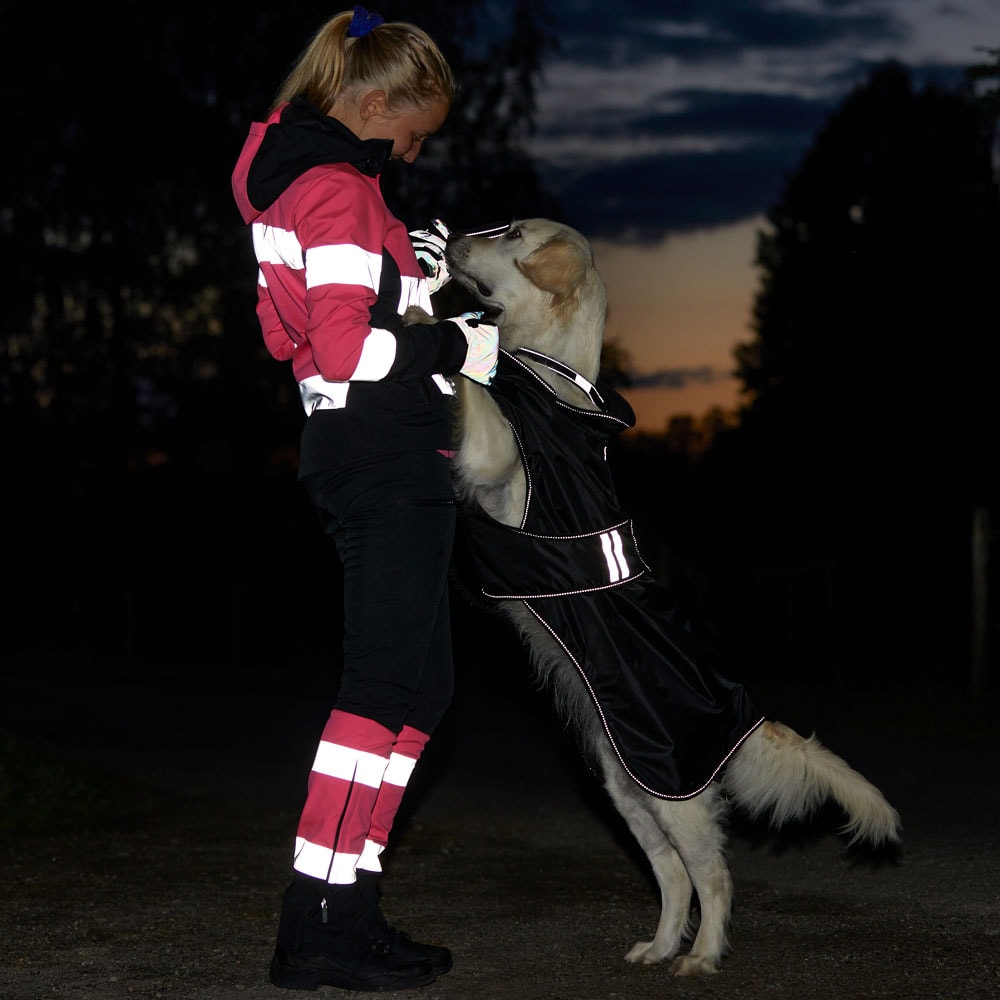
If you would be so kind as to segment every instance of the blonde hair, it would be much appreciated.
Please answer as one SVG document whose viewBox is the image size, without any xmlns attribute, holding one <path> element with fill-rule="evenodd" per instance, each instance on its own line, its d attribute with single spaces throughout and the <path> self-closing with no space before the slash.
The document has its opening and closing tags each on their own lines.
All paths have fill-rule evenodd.
<svg viewBox="0 0 1000 1000">
<path fill-rule="evenodd" d="M 348 37 L 347 32 L 353 16 L 353 11 L 345 11 L 332 17 L 319 28 L 282 84 L 271 106 L 272 112 L 285 102 L 300 96 L 327 115 L 341 96 L 365 89 L 378 89 L 385 93 L 387 107 L 399 112 L 421 110 L 439 101 L 452 103 L 458 89 L 450 68 L 436 44 L 422 29 L 406 22 L 383 22 L 361 37 Z"/>
</svg>

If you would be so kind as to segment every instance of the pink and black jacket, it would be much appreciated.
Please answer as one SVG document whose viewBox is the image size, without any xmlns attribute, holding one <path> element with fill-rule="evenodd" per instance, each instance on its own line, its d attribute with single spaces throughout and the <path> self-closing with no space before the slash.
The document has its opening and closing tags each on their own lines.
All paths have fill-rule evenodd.
<svg viewBox="0 0 1000 1000">
<path fill-rule="evenodd" d="M 419 380 L 441 395 L 454 392 L 447 377 L 458 372 L 465 360 L 468 344 L 456 325 L 447 321 L 404 328 L 401 315 L 410 304 L 431 310 L 426 280 L 415 257 L 405 225 L 391 214 L 381 194 L 378 178 L 390 159 L 391 140 L 359 140 L 349 129 L 301 99 L 283 105 L 266 120 L 252 125 L 232 176 L 233 193 L 243 219 L 252 226 L 254 250 L 259 264 L 257 313 L 266 345 L 274 358 L 291 361 L 305 411 L 345 408 L 357 385 Z"/>
</svg>

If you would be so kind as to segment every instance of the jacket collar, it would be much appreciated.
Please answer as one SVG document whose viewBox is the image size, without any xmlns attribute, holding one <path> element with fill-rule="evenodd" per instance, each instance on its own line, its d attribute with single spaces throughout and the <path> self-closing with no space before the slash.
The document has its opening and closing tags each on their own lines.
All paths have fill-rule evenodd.
<svg viewBox="0 0 1000 1000">
<path fill-rule="evenodd" d="M 266 129 L 247 175 L 247 193 L 252 206 L 260 212 L 273 204 L 298 176 L 314 166 L 336 163 L 349 164 L 370 178 L 379 176 L 391 158 L 392 143 L 390 139 L 360 139 L 341 122 L 323 113 L 300 97 L 286 105 L 275 120 Z"/>
</svg>

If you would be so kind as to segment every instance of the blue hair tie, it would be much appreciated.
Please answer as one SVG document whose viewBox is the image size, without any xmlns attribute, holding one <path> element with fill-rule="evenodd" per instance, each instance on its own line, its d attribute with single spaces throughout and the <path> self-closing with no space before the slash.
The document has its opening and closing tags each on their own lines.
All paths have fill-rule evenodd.
<svg viewBox="0 0 1000 1000">
<path fill-rule="evenodd" d="M 349 37 L 359 38 L 368 34 L 375 28 L 384 23 L 384 18 L 379 14 L 370 12 L 358 4 L 353 9 L 353 16 L 347 31 Z"/>
</svg>

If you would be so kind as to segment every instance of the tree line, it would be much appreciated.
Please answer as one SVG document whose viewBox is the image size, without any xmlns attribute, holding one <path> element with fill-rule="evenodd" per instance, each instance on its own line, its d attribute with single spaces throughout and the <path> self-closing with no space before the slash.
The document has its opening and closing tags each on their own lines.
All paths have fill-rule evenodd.
<svg viewBox="0 0 1000 1000">
<path fill-rule="evenodd" d="M 305 654 L 285 623 L 286 603 L 304 599 L 298 581 L 315 561 L 316 529 L 293 479 L 300 418 L 285 371 L 265 354 L 253 323 L 253 255 L 232 202 L 228 179 L 250 120 L 262 116 L 290 58 L 315 28 L 311 12 L 249 4 L 236 24 L 220 11 L 133 8 L 105 32 L 83 8 L 61 12 L 58 32 L 41 9 L 11 4 L 0 15 L 7 38 L 45 39 L 45 59 L 2 65 L 16 147 L 0 209 L 0 249 L 9 289 L 2 324 L 0 402 L 13 495 L 11 524 L 25 529 L 26 556 L 17 558 L 7 646 L 23 662 L 103 672 L 186 662 L 253 671 Z M 830 116 L 769 213 L 756 250 L 760 276 L 751 337 L 734 356 L 747 401 L 735 419 L 692 420 L 665 436 L 627 436 L 614 445 L 620 485 L 658 569 L 743 667 L 760 675 L 880 668 L 889 678 L 959 670 L 968 653 L 968 528 L 975 510 L 996 510 L 999 407 L 992 402 L 997 330 L 994 286 L 1000 263 L 1000 205 L 994 162 L 997 61 L 970 68 L 968 87 L 918 89 L 902 64 L 880 65 Z M 532 128 L 539 69 L 557 44 L 544 3 L 513 3 L 498 22 L 495 5 L 427 0 L 419 17 L 471 88 L 457 105 L 448 134 L 429 146 L 419 170 L 386 176 L 386 198 L 409 225 L 440 216 L 460 223 L 469 205 L 491 204 L 499 217 L 563 214 L 523 149 Z M 335 579 L 306 587 L 318 614 L 338 606 Z"/>
</svg>

